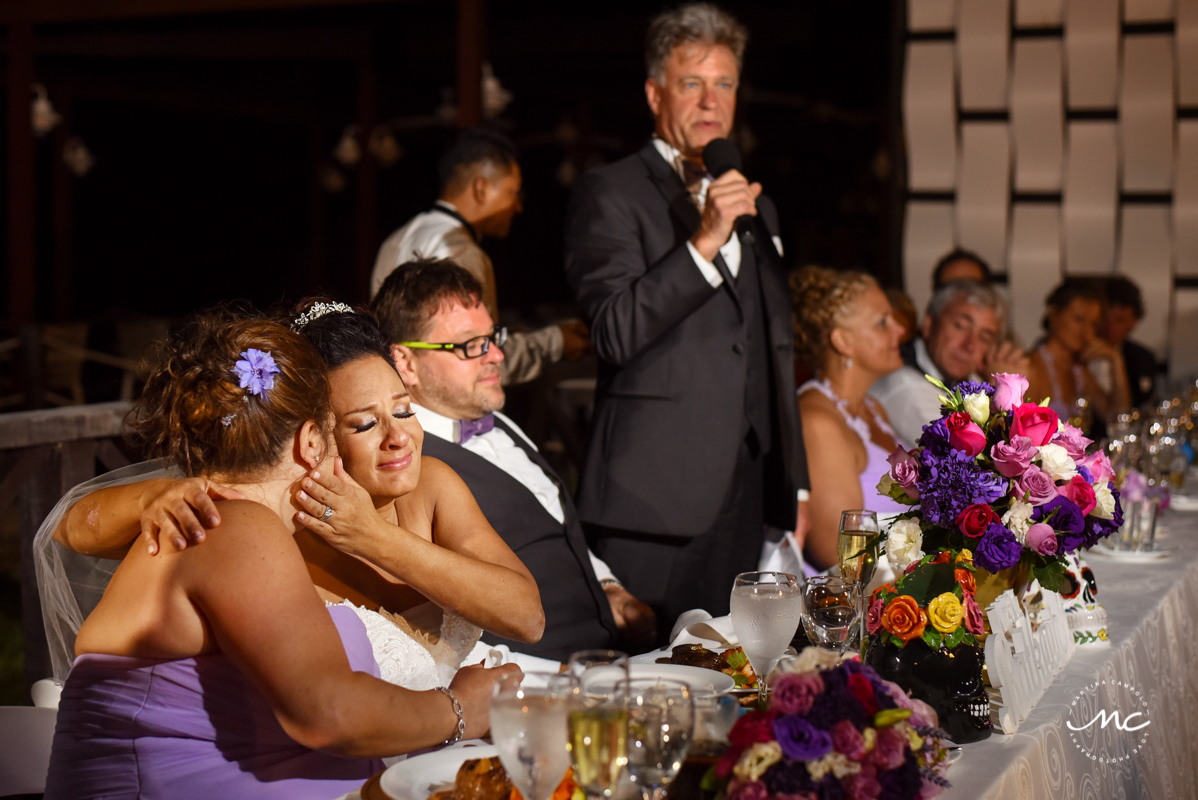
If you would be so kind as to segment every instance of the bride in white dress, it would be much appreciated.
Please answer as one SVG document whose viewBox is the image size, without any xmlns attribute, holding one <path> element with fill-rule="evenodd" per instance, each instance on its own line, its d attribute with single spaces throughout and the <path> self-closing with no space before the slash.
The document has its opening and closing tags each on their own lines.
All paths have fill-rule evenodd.
<svg viewBox="0 0 1198 800">
<path fill-rule="evenodd" d="M 363 621 L 384 679 L 417 691 L 446 685 L 471 652 L 484 629 L 506 638 L 535 643 L 543 632 L 544 616 L 535 582 L 524 566 L 489 525 L 462 480 L 441 461 L 421 457 L 422 431 L 410 409 L 407 391 L 391 363 L 387 343 L 371 319 L 339 304 L 313 303 L 293 321 L 293 327 L 312 342 L 328 364 L 336 422 L 334 433 L 337 451 L 296 487 L 297 518 L 305 528 L 295 535 L 317 590 L 327 603 L 349 605 Z M 227 493 L 202 479 L 181 479 L 147 464 L 112 473 L 75 488 L 64 497 L 43 525 L 35 541 L 38 575 L 55 679 L 63 680 L 73 659 L 74 634 L 102 592 L 117 561 L 140 534 L 153 553 L 160 535 L 199 544 Z"/>
</svg>

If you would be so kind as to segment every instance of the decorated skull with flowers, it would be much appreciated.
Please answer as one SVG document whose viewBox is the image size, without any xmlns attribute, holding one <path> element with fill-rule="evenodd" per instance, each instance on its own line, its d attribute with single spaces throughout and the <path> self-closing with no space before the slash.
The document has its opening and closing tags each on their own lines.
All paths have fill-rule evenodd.
<svg viewBox="0 0 1198 800">
<path fill-rule="evenodd" d="M 993 574 L 1023 564 L 1045 589 L 1056 590 L 1063 581 L 1066 554 L 1091 546 L 1121 527 L 1122 515 L 1112 467 L 1104 451 L 1086 452 L 1092 442 L 1077 428 L 1061 421 L 1049 406 L 1023 400 L 1029 384 L 1023 375 L 997 374 L 996 385 L 966 380 L 951 390 L 931 376 L 927 379 L 945 392 L 941 397 L 944 416 L 925 426 L 917 447 L 909 452 L 899 448 L 890 457 L 891 470 L 880 479 L 879 492 L 912 507 L 892 524 L 884 547 L 893 567 L 900 571 L 930 552 L 971 550 L 975 566 Z"/>
</svg>

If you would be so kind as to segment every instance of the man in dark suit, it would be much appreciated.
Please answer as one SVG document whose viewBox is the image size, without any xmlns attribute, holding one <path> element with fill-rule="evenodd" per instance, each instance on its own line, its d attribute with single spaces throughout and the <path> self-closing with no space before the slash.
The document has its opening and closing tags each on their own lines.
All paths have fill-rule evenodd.
<svg viewBox="0 0 1198 800">
<path fill-rule="evenodd" d="M 514 422 L 498 412 L 506 400 L 499 378 L 505 332 L 495 326 L 483 300 L 483 287 L 468 271 L 448 261 L 416 261 L 402 265 L 385 279 L 371 306 L 390 342 L 396 366 L 412 397 L 414 409 L 425 433 L 422 453 L 443 460 L 464 480 L 490 523 L 528 568 L 538 584 L 546 617 L 545 633 L 539 643 L 528 645 L 483 635 L 486 642 L 507 644 L 516 651 L 564 661 L 573 651 L 621 645 L 637 651 L 652 641 L 653 613 L 614 578 L 609 568 L 589 552 L 571 497 L 558 476 Z"/>
<path fill-rule="evenodd" d="M 647 100 L 656 120 L 654 139 L 635 154 L 582 176 L 572 195 L 567 215 L 566 272 L 590 329 L 601 362 L 593 431 L 579 494 L 579 510 L 593 545 L 628 588 L 657 611 L 663 638 L 679 612 L 700 606 L 717 615 L 727 613 L 734 575 L 757 567 L 765 523 L 785 530 L 796 527 L 796 493 L 808 487 L 792 369 L 792 309 L 781 259 L 776 210 L 756 185 L 734 169 L 713 180 L 701 163 L 704 146 L 731 131 L 746 30 L 727 14 L 708 4 L 695 4 L 662 14 L 651 23 L 647 38 Z M 736 234 L 735 221 L 744 215 L 751 221 L 749 237 Z"/>
</svg>

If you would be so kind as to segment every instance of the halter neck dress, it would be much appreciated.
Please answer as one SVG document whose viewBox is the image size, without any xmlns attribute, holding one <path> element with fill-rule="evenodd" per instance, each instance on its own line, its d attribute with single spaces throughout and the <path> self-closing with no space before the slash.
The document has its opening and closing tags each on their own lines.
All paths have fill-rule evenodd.
<svg viewBox="0 0 1198 800">
<path fill-rule="evenodd" d="M 883 475 L 889 471 L 890 465 L 887 459 L 890 454 L 871 440 L 869 422 L 849 412 L 847 402 L 836 395 L 826 380 L 812 379 L 803 384 L 798 391 L 799 396 L 810 390 L 816 390 L 832 401 L 848 425 L 858 436 L 866 449 L 867 463 L 859 477 L 864 507 L 876 512 L 879 516 L 897 514 L 910 510 L 909 506 L 902 505 L 889 497 L 878 494 L 877 485 Z M 865 401 L 878 427 L 899 445 L 906 447 L 885 419 L 880 408 L 872 398 L 866 395 Z"/>
<path fill-rule="evenodd" d="M 1073 413 L 1071 406 L 1065 402 L 1063 390 L 1059 383 L 1054 358 L 1045 344 L 1040 344 L 1037 351 L 1045 365 L 1049 380 L 1051 393 L 1049 407 L 1058 414 L 1061 420 L 1067 421 Z M 1084 396 L 1084 380 L 1083 367 L 1076 363 L 1071 366 L 1071 373 L 1074 383 L 1074 393 L 1076 399 Z"/>
<path fill-rule="evenodd" d="M 204 800 L 217 797 L 223 800 L 326 800 L 354 791 L 383 766 L 380 760 L 348 758 L 304 747 L 286 735 L 266 699 L 247 676 L 221 653 L 170 660 L 87 653 L 77 658 L 63 689 L 45 792 L 45 800 Z M 379 676 L 364 626 L 350 608 L 329 608 L 353 670 Z"/>
</svg>

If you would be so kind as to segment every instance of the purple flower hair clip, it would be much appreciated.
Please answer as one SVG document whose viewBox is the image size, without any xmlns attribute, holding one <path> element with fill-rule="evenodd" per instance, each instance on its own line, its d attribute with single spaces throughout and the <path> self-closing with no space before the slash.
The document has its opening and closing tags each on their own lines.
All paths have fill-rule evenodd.
<svg viewBox="0 0 1198 800">
<path fill-rule="evenodd" d="M 248 388 L 250 394 L 254 394 L 265 399 L 266 392 L 274 387 L 274 376 L 280 373 L 278 366 L 269 352 L 251 348 L 241 354 L 243 359 L 237 361 L 232 371 L 239 377 L 241 388 Z"/>
</svg>

